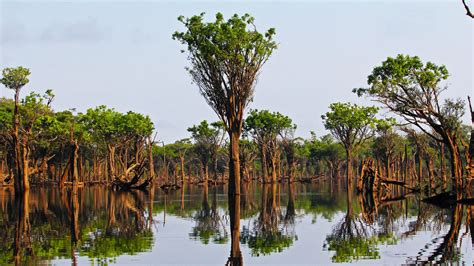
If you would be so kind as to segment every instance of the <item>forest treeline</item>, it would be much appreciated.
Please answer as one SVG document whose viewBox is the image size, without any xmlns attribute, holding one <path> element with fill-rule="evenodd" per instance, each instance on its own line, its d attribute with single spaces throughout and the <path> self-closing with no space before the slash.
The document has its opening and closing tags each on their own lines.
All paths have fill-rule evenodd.
<svg viewBox="0 0 474 266">
<path fill-rule="evenodd" d="M 1 149 L 0 154 L 1 179 L 4 185 L 13 183 L 15 172 L 15 112 L 17 108 L 18 120 L 19 164 L 24 167 L 23 172 L 24 183 L 53 183 L 61 187 L 71 182 L 96 183 L 134 187 L 146 184 L 156 177 L 157 182 L 170 184 L 211 182 L 211 184 L 224 183 L 228 180 L 229 162 L 228 150 L 229 143 L 222 121 L 210 123 L 205 120 L 188 128 L 189 137 L 167 144 L 156 141 L 155 126 L 148 116 L 131 111 L 122 113 L 105 106 L 98 106 L 81 113 L 74 110 L 56 111 L 50 107 L 55 95 L 50 89 L 43 94 L 33 92 L 16 103 L 14 99 L 0 98 Z M 267 110 L 250 110 L 243 124 L 243 136 L 239 143 L 240 148 L 241 176 L 244 181 L 257 180 L 268 183 L 285 180 L 306 182 L 315 179 L 322 179 L 341 184 L 347 170 L 355 169 L 357 178 L 360 174 L 362 161 L 368 157 L 376 158 L 377 170 L 386 178 L 405 181 L 413 187 L 422 186 L 431 190 L 445 190 L 453 175 L 452 157 L 444 141 L 438 141 L 441 135 L 433 131 L 422 132 L 409 125 L 398 125 L 394 118 L 377 119 L 378 108 L 359 106 L 347 103 L 334 103 L 323 117 L 324 124 L 332 134 L 317 136 L 313 131 L 308 139 L 295 137 L 296 126 L 290 117 L 280 113 Z M 468 165 L 471 128 L 460 123 L 460 116 L 453 121 L 456 127 L 456 142 L 462 170 Z M 27 79 L 27 69 L 21 68 L 3 70 L 2 83 L 7 86 L 9 77 L 23 71 Z"/>
<path fill-rule="evenodd" d="M 379 103 L 378 107 L 339 102 L 330 105 L 328 112 L 320 116 L 329 134 L 322 136 L 311 135 L 308 139 L 295 137 L 296 126 L 290 117 L 275 111 L 250 109 L 257 78 L 263 66 L 278 47 L 274 39 L 276 32 L 272 27 L 262 34 L 254 26 L 254 18 L 247 14 L 242 16 L 234 15 L 227 20 L 218 12 L 215 22 L 204 22 L 204 13 L 190 18 L 178 17 L 186 31 L 173 33 L 172 38 L 184 45 L 190 67 L 186 68 L 205 100 L 219 117 L 219 121 L 211 123 L 204 121 L 188 127 L 189 137 L 169 144 L 157 141 L 155 133 L 157 129 L 148 116 L 131 111 L 124 114 L 106 106 L 91 108 L 82 113 L 74 110 L 55 111 L 50 107 L 55 97 L 51 89 L 42 94 L 33 92 L 22 98 L 20 92 L 29 82 L 30 69 L 22 67 L 3 69 L 0 83 L 14 92 L 14 99 L 2 98 L 0 102 L 0 180 L 3 185 L 14 185 L 16 193 L 28 190 L 30 183 L 52 183 L 62 187 L 68 184 L 102 183 L 121 190 L 146 189 L 154 181 L 176 189 L 181 182 L 206 183 L 229 183 L 229 194 L 240 194 L 241 181 L 258 180 L 264 183 L 275 183 L 283 180 L 308 182 L 316 178 L 338 183 L 344 175 L 349 189 L 356 179 L 359 191 L 382 183 L 397 184 L 412 190 L 444 191 L 448 189 L 461 192 L 467 181 L 473 177 L 472 157 L 474 146 L 471 128 L 460 123 L 466 108 L 464 100 L 447 98 L 449 72 L 445 66 L 423 61 L 418 56 L 400 55 L 389 57 L 368 74 L 367 87 L 352 89 L 353 93 Z M 383 107 L 385 118 L 379 114 Z"/>
</svg>

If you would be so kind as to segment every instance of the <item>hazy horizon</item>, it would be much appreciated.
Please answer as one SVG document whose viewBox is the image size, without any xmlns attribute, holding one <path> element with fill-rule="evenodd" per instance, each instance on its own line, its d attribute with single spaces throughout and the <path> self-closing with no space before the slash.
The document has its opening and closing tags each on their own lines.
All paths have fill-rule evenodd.
<svg viewBox="0 0 474 266">
<path fill-rule="evenodd" d="M 264 67 L 257 83 L 254 100 L 249 109 L 267 109 L 289 115 L 298 126 L 297 136 L 308 137 L 311 130 L 320 135 L 326 134 L 320 116 L 327 111 L 330 103 L 339 101 L 370 105 L 375 104 L 351 93 L 352 88 L 366 86 L 366 78 L 373 68 L 387 58 L 401 53 L 419 56 L 422 60 L 446 65 L 450 73 L 445 97 L 465 97 L 473 94 L 473 42 L 474 31 L 472 20 L 466 17 L 461 1 L 382 1 L 330 2 L 326 1 L 286 2 L 261 1 L 257 2 L 187 2 L 183 1 L 133 2 L 29 2 L 1 1 L 0 68 L 22 66 L 32 69 L 29 83 L 22 92 L 22 98 L 30 91 L 42 92 L 51 88 L 57 94 L 52 108 L 59 110 L 74 108 L 80 111 L 103 104 L 123 112 L 130 110 L 149 115 L 155 124 L 159 139 L 168 143 L 188 136 L 187 128 L 205 119 L 212 121 L 219 119 L 207 105 L 184 68 L 188 65 L 185 55 L 179 52 L 183 47 L 171 38 L 172 32 L 184 29 L 177 19 L 178 15 L 191 16 L 205 11 L 209 20 L 214 19 L 215 12 L 222 12 L 226 18 L 235 13 L 251 13 L 260 32 L 272 27 L 276 28 L 276 37 L 279 47 Z M 11 97 L 13 93 L 2 86 L 0 97 Z M 469 120 L 466 114 L 463 121 L 467 124 Z"/>
</svg>

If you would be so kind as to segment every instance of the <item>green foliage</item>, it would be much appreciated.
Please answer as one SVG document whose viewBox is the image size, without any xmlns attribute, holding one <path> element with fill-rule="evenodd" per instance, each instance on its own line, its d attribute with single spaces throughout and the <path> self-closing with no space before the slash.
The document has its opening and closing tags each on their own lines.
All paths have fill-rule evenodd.
<svg viewBox="0 0 474 266">
<path fill-rule="evenodd" d="M 0 132 L 5 132 L 12 128 L 14 101 L 10 99 L 4 98 L 0 98 Z"/>
<path fill-rule="evenodd" d="M 175 32 L 172 37 L 186 46 L 189 60 L 191 66 L 187 69 L 205 99 L 223 122 L 227 131 L 241 132 L 243 112 L 252 100 L 255 82 L 262 66 L 268 59 L 277 46 L 273 38 L 276 29 L 271 28 L 264 34 L 258 32 L 254 24 L 254 18 L 248 14 L 241 16 L 235 14 L 226 21 L 221 13 L 217 13 L 215 22 L 204 22 L 204 13 L 199 14 L 188 18 L 181 16 L 177 19 L 187 28 L 185 32 Z"/>
<path fill-rule="evenodd" d="M 292 130 L 296 129 L 296 125 L 293 124 L 291 118 L 282 114 L 278 112 L 271 112 L 267 110 L 255 110 L 251 110 L 247 118 L 246 118 L 244 127 L 246 132 L 250 133 L 253 136 L 259 141 L 273 140 L 278 136 L 282 134 L 286 130 Z"/>
<path fill-rule="evenodd" d="M 85 114 L 79 114 L 79 122 L 83 124 L 85 129 L 97 140 L 109 143 L 116 143 L 125 141 L 136 138 L 143 138 L 152 134 L 154 126 L 149 117 L 141 114 L 130 111 L 125 114 L 119 113 L 112 108 L 108 108 L 103 105 L 93 109 L 91 108 L 87 110 Z"/>
<path fill-rule="evenodd" d="M 28 76 L 30 75 L 30 70 L 26 68 L 20 66 L 16 68 L 6 68 L 2 70 L 2 78 L 0 79 L 0 83 L 4 85 L 7 88 L 15 90 L 19 90 L 29 82 Z"/>
<path fill-rule="evenodd" d="M 362 88 L 352 90 L 360 96 L 367 95 L 381 103 L 390 110 L 401 116 L 410 123 L 418 127 L 426 133 L 430 133 L 423 126 L 428 125 L 440 134 L 444 134 L 448 131 L 455 131 L 459 128 L 461 123 L 460 119 L 464 114 L 464 102 L 460 99 L 446 99 L 443 105 L 440 101 L 440 94 L 448 88 L 441 83 L 449 77 L 448 71 L 444 65 L 439 66 L 431 62 L 423 63 L 419 57 L 406 55 L 399 55 L 395 58 L 388 57 L 380 66 L 376 66 L 368 77 L 368 82 L 369 88 Z"/>
<path fill-rule="evenodd" d="M 333 136 L 341 142 L 347 150 L 354 148 L 364 142 L 367 138 L 371 137 L 376 126 L 379 120 L 375 117 L 378 111 L 378 108 L 373 106 L 369 107 L 357 106 L 359 105 L 348 103 L 332 103 L 330 106 L 331 111 L 322 116 L 323 121 L 326 129 L 330 130 Z"/>
<path fill-rule="evenodd" d="M 330 236 L 326 239 L 328 251 L 334 251 L 335 253 L 332 257 L 332 262 L 338 263 L 349 262 L 355 261 L 363 259 L 380 259 L 380 254 L 377 246 L 381 244 L 393 245 L 397 243 L 397 238 L 393 235 L 386 236 L 380 235 L 382 236 L 364 237 L 363 236 L 351 237 L 346 239 L 342 239 L 332 236 Z"/>
<path fill-rule="evenodd" d="M 253 256 L 268 255 L 272 253 L 278 252 L 282 252 L 283 250 L 292 246 L 293 242 L 297 240 L 296 236 L 285 235 L 280 231 L 273 232 L 269 231 L 264 231 L 253 234 L 249 231 L 247 227 L 244 227 L 242 231 L 241 238 L 240 240 L 242 244 L 247 244 L 251 251 L 251 255 Z"/>
</svg>

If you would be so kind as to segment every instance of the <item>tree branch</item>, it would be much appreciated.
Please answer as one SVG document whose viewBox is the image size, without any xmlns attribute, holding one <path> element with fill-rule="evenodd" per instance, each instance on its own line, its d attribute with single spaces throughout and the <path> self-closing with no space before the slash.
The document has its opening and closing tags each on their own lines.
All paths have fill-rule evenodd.
<svg viewBox="0 0 474 266">
<path fill-rule="evenodd" d="M 474 19 L 474 15 L 470 10 L 470 9 L 465 0 L 462 0 L 462 2 L 466 11 L 466 15 Z"/>
</svg>

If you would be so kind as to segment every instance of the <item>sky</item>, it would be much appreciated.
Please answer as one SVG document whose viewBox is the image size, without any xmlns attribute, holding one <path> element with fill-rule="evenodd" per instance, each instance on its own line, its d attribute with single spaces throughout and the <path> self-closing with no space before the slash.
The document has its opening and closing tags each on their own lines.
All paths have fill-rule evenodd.
<svg viewBox="0 0 474 266">
<path fill-rule="evenodd" d="M 57 111 L 74 108 L 81 112 L 99 105 L 106 105 L 122 112 L 130 110 L 149 115 L 155 124 L 159 139 L 169 143 L 189 136 L 187 128 L 203 120 L 214 121 L 218 119 L 199 93 L 185 69 L 188 64 L 185 55 L 179 52 L 184 47 L 170 37 L 174 32 L 185 28 L 176 20 L 179 15 L 190 16 L 206 11 L 206 19 L 212 20 L 216 12 L 222 12 L 226 16 L 249 13 L 253 16 L 258 30 L 265 31 L 271 27 L 276 28 L 276 40 L 279 46 L 262 70 L 257 83 L 253 102 L 249 108 L 277 111 L 291 117 L 298 126 L 296 136 L 308 137 L 313 130 L 319 136 L 326 134 L 321 117 L 332 102 L 353 102 L 363 105 L 374 105 L 369 99 L 359 98 L 350 91 L 354 88 L 367 86 L 367 77 L 372 69 L 388 57 L 400 54 L 418 55 L 422 60 L 445 65 L 451 74 L 444 97 L 460 97 L 473 96 L 473 65 L 474 21 L 466 16 L 461 1 L 358 1 L 103 1 L 0 1 L 0 68 L 23 66 L 31 69 L 30 83 L 22 91 L 23 96 L 32 91 L 41 92 L 52 88 L 56 96 L 52 107 Z M 12 97 L 12 91 L 0 86 L 0 97 Z M 468 123 L 469 119 L 466 114 L 463 122 Z M 469 4 L 474 8 L 474 1 L 468 0 Z"/>
</svg>

